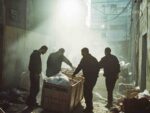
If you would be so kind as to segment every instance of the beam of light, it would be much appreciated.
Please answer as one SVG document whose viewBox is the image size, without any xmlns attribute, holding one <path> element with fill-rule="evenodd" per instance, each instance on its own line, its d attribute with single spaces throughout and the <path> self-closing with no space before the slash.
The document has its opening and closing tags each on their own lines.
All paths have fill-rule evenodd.
<svg viewBox="0 0 150 113">
<path fill-rule="evenodd" d="M 44 58 L 43 63 L 43 72 L 46 67 L 46 61 L 49 54 L 50 53 L 56 51 L 60 48 L 62 47 L 66 50 L 65 54 L 76 67 L 82 57 L 81 54 L 81 49 L 84 47 L 88 47 L 91 53 L 92 54 L 99 60 L 104 54 L 104 48 L 108 45 L 106 41 L 102 39 L 101 38 L 100 32 L 96 32 L 92 30 L 91 30 L 85 26 L 85 22 L 86 12 L 83 11 L 85 7 L 81 2 L 80 0 L 60 0 L 53 7 L 48 7 L 47 10 L 51 10 L 52 13 L 50 14 L 49 18 L 41 24 L 35 29 L 25 33 L 27 34 L 12 46 L 17 46 L 18 42 L 21 46 L 23 45 L 27 47 L 25 48 L 23 47 L 19 47 L 18 53 L 18 57 L 23 58 L 22 62 L 27 66 L 28 64 L 29 57 L 33 49 L 39 49 L 39 48 L 42 44 L 47 45 L 49 49 L 48 50 L 46 54 L 46 55 L 41 56 Z M 21 56 L 22 50 L 23 49 L 25 50 L 26 56 L 25 55 Z M 64 21 L 64 19 L 69 19 L 68 21 Z M 77 23 L 74 21 L 78 21 Z M 77 26 L 74 25 L 78 24 L 77 25 Z M 65 16 L 62 15 L 64 14 Z"/>
<path fill-rule="evenodd" d="M 12 39 L 16 40 L 16 42 L 9 44 L 8 44 L 10 51 L 6 51 L 6 55 L 4 63 L 5 63 L 5 68 L 7 73 L 8 72 L 5 77 L 8 78 L 8 76 L 15 72 L 15 69 L 19 70 L 23 70 L 19 68 L 21 68 L 25 69 L 23 71 L 29 70 L 28 69 L 29 58 L 31 53 L 34 49 L 39 49 L 42 45 L 46 45 L 48 46 L 48 50 L 46 54 L 42 56 L 43 71 L 45 74 L 46 66 L 46 62 L 49 54 L 58 50 L 58 49 L 63 47 L 66 50 L 65 55 L 72 63 L 75 67 L 77 66 L 81 59 L 81 49 L 84 47 L 88 47 L 90 51 L 91 54 L 95 56 L 98 60 L 104 55 L 104 48 L 108 45 L 106 41 L 102 39 L 99 31 L 97 32 L 91 30 L 85 26 L 85 21 L 86 13 L 83 5 L 80 0 L 58 0 L 56 6 L 51 7 L 47 7 L 47 10 L 50 10 L 49 18 L 42 23 L 36 28 L 31 31 L 24 30 L 20 30 L 16 28 L 12 27 L 8 27 L 5 31 L 11 31 L 11 29 L 14 34 L 17 34 L 17 36 L 6 34 L 5 38 L 6 37 L 9 41 L 6 42 L 8 42 L 12 41 L 8 39 Z M 13 65 L 16 64 L 17 66 Z M 13 38 L 15 37 L 16 39 Z"/>
<path fill-rule="evenodd" d="M 86 24 L 90 29 L 91 25 L 91 0 L 89 0 L 86 2 L 87 8 L 88 12 L 87 10 Z"/>
<path fill-rule="evenodd" d="M 56 12 L 57 10 L 57 13 L 62 22 L 64 22 L 66 24 L 72 25 L 79 24 L 80 18 L 81 16 L 82 18 L 82 7 L 80 3 L 80 0 L 60 0 L 57 6 L 58 6 Z"/>
</svg>

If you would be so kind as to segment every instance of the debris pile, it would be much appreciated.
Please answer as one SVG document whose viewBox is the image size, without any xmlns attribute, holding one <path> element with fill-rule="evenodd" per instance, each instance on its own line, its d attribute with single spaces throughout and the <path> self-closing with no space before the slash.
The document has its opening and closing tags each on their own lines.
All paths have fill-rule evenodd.
<svg viewBox="0 0 150 113">
<path fill-rule="evenodd" d="M 13 106 L 16 104 L 24 104 L 25 102 L 27 93 L 23 91 L 18 90 L 20 89 L 14 88 L 13 89 L 9 89 L 1 91 L 0 92 L 0 108 L 5 111 L 7 111 Z"/>
<path fill-rule="evenodd" d="M 137 88 L 132 88 L 134 89 L 126 90 L 126 95 L 117 100 L 117 108 L 118 108 L 120 112 L 127 113 L 150 113 L 150 95 L 148 91 L 146 90 L 143 92 L 139 92 L 141 91 Z"/>
</svg>

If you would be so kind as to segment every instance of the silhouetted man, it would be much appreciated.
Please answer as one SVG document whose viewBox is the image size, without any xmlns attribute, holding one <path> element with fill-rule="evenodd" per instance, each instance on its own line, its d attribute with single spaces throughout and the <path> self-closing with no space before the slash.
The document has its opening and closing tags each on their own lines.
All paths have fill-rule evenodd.
<svg viewBox="0 0 150 113">
<path fill-rule="evenodd" d="M 38 106 L 38 104 L 36 102 L 36 97 L 39 91 L 40 83 L 40 74 L 42 70 L 41 54 L 45 54 L 48 48 L 44 45 L 45 46 L 43 46 L 38 50 L 34 50 L 31 55 L 30 58 L 29 64 L 30 78 L 30 93 L 28 97 L 26 102 L 28 106 L 28 107 L 32 108 Z"/>
<path fill-rule="evenodd" d="M 106 79 L 105 78 L 107 93 L 108 93 L 107 98 L 108 103 L 107 104 L 105 107 L 109 108 L 112 107 L 113 97 L 113 92 L 115 85 L 116 81 L 118 78 L 118 74 L 120 71 L 120 65 L 118 60 L 117 57 L 111 54 L 111 50 L 108 46 L 106 49 L 105 47 L 105 56 L 100 60 L 99 64 L 100 68 L 103 68 L 104 70 L 104 76 Z"/>
<path fill-rule="evenodd" d="M 47 65 L 46 76 L 50 77 L 51 76 L 55 75 L 61 71 L 61 67 L 63 61 L 64 62 L 70 66 L 72 69 L 73 67 L 71 63 L 64 55 L 65 50 L 62 48 L 61 47 L 58 51 L 50 54 L 47 61 Z"/>
<path fill-rule="evenodd" d="M 74 77 L 81 69 L 83 72 L 83 74 L 85 78 L 84 85 L 84 95 L 86 106 L 85 110 L 83 111 L 87 113 L 92 113 L 93 111 L 92 112 L 93 108 L 93 103 L 92 98 L 93 100 L 93 96 L 92 92 L 97 80 L 98 75 L 99 71 L 99 68 L 97 59 L 90 54 L 88 48 L 83 48 L 81 51 L 81 53 L 83 57 L 80 62 L 78 66 L 74 72 L 73 75 Z"/>
</svg>

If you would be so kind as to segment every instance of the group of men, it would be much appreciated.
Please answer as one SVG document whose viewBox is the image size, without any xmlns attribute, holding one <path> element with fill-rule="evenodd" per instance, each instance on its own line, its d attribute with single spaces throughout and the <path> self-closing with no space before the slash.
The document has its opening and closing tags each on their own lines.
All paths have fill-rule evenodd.
<svg viewBox="0 0 150 113">
<path fill-rule="evenodd" d="M 92 98 L 93 100 L 93 96 L 92 92 L 97 80 L 99 73 L 99 71 L 102 67 L 104 70 L 104 76 L 106 79 L 105 78 L 107 93 L 108 91 L 107 100 L 108 102 L 106 106 L 108 108 L 112 107 L 113 103 L 113 90 L 115 86 L 116 81 L 118 78 L 118 74 L 120 71 L 120 66 L 117 57 L 111 54 L 111 50 L 108 46 L 106 49 L 105 47 L 105 56 L 98 62 L 96 58 L 89 53 L 89 49 L 87 48 L 85 48 L 81 49 L 82 58 L 79 64 L 75 70 L 72 76 L 75 77 L 75 75 L 81 71 L 82 69 L 84 77 L 85 78 L 83 91 L 84 93 L 84 100 L 85 98 L 86 107 L 84 110 L 85 113 L 93 113 L 93 103 Z M 43 45 L 39 50 L 34 50 L 31 55 L 30 58 L 29 64 L 30 78 L 31 85 L 30 88 L 30 93 L 27 99 L 27 105 L 32 108 L 32 107 L 37 106 L 36 99 L 36 97 L 39 91 L 39 76 L 42 70 L 41 58 L 40 55 L 46 53 L 47 49 L 48 49 L 47 46 Z M 72 69 L 73 67 L 71 63 L 64 55 L 65 50 L 62 48 L 60 48 L 57 52 L 53 53 L 50 54 L 47 61 L 47 66 L 46 75 L 49 77 L 55 75 L 61 71 L 61 66 L 62 62 L 64 62 L 70 66 Z"/>
</svg>

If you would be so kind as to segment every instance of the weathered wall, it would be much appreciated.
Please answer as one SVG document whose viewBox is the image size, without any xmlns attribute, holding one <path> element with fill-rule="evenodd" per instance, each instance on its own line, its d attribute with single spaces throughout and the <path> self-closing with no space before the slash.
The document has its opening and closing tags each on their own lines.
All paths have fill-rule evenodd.
<svg viewBox="0 0 150 113">
<path fill-rule="evenodd" d="M 133 79 L 134 81 L 135 79 L 136 85 L 137 87 L 138 83 L 138 79 L 139 77 L 138 68 L 139 52 L 139 11 L 140 13 L 139 9 L 140 7 L 139 3 L 133 1 L 132 6 L 133 4 L 132 9 L 132 17 L 131 22 L 132 20 L 131 25 L 131 30 L 130 34 L 131 34 L 130 46 L 131 50 L 130 54 L 131 58 L 130 57 L 131 64 L 131 68 Z"/>
<path fill-rule="evenodd" d="M 26 0 L 16 0 L 8 1 L 10 0 L 6 0 L 3 2 L 4 12 L 3 10 L 4 16 L 5 17 L 3 17 L 5 21 L 3 21 L 3 34 L 4 32 L 3 41 L 3 49 L 4 53 L 3 58 L 3 74 L 2 78 L 3 82 L 3 85 L 10 84 L 8 85 L 13 86 L 12 83 L 17 83 L 17 81 L 13 81 L 17 79 L 16 78 L 14 75 L 16 75 L 17 71 L 18 71 L 17 67 L 19 67 L 18 65 L 16 66 L 18 58 L 14 56 L 17 56 L 17 46 L 13 46 L 17 41 L 23 33 L 22 30 L 11 29 L 11 27 L 15 27 L 19 29 L 25 29 L 26 27 Z M 8 27 L 9 25 L 10 27 Z"/>
<path fill-rule="evenodd" d="M 136 85 L 140 86 L 143 91 L 144 88 L 149 89 L 150 89 L 150 38 L 149 40 L 150 32 L 150 24 L 149 26 L 150 19 L 149 21 L 150 13 L 150 8 L 148 4 L 148 0 L 144 0 L 141 2 L 136 2 L 133 7 L 132 16 L 132 20 L 131 41 L 131 54 L 132 68 L 133 74 L 135 74 L 136 81 Z M 143 49 L 144 47 L 145 45 L 145 49 Z M 137 6 L 140 5 L 140 7 Z M 138 15 L 139 13 L 139 17 Z M 144 42 L 146 43 L 143 43 Z M 144 77 L 145 76 L 147 77 Z"/>
<path fill-rule="evenodd" d="M 0 24 L 0 87 L 2 82 L 2 78 L 3 66 L 3 26 L 4 25 Z"/>
<path fill-rule="evenodd" d="M 150 13 L 150 8 L 148 4 L 148 0 L 144 0 L 141 2 L 136 1 L 138 2 L 133 2 L 132 16 L 131 31 L 131 60 L 132 70 L 133 76 L 136 82 L 136 86 L 140 86 L 142 90 L 145 88 L 150 89 L 150 54 L 150 38 L 149 40 L 150 32 L 150 24 L 149 26 L 150 19 L 149 21 Z M 146 46 L 145 49 L 141 49 L 145 46 L 144 45 Z M 146 41 L 145 42 L 145 43 L 142 42 Z M 144 52 L 145 50 L 145 54 Z M 147 77 L 144 77 L 145 76 Z"/>
<path fill-rule="evenodd" d="M 22 72 L 27 71 L 28 69 L 29 58 L 31 53 L 34 49 L 39 49 L 41 45 L 46 44 L 47 46 L 48 42 L 47 41 L 49 37 L 46 37 L 46 35 L 40 34 L 36 32 L 33 32 L 29 31 L 14 27 L 9 26 L 5 26 L 5 30 L 4 35 L 5 38 L 4 43 L 4 52 L 5 50 L 4 59 L 4 70 L 3 75 L 4 85 L 9 87 L 10 86 L 17 86 L 20 78 L 19 78 Z M 47 53 L 46 55 L 42 56 L 43 62 L 43 71 L 45 71 L 46 60 L 48 55 Z"/>
<path fill-rule="evenodd" d="M 2 79 L 5 87 L 13 87 L 18 85 L 19 79 L 20 76 L 23 71 L 27 71 L 28 69 L 29 56 L 34 49 L 39 49 L 41 45 L 49 43 L 47 42 L 49 41 L 45 40 L 45 36 L 48 39 L 45 34 L 41 34 L 33 31 L 31 33 L 31 29 L 35 28 L 33 26 L 37 26 L 37 22 L 36 25 L 35 24 L 35 17 L 33 9 L 36 10 L 33 4 L 33 1 L 27 0 L 15 0 L 9 1 L 11 0 L 5 0 L 5 24 L 4 28 L 3 26 L 4 32 L 4 39 L 3 43 L 4 49 L 4 55 L 3 64 L 4 66 Z M 38 15 L 39 17 L 41 16 L 39 15 Z M 39 22 L 38 24 L 41 22 L 37 21 Z"/>
<path fill-rule="evenodd" d="M 2 85 L 2 79 L 3 65 L 3 27 L 4 15 L 3 17 L 4 13 L 4 9 L 3 6 L 4 8 L 3 4 L 3 0 L 0 0 L 0 89 Z"/>
<path fill-rule="evenodd" d="M 150 0 L 149 0 L 148 5 L 148 56 L 147 54 L 148 59 L 147 72 L 147 88 L 150 89 Z"/>
<path fill-rule="evenodd" d="M 19 59 L 17 58 L 18 54 L 18 49 L 22 49 L 17 47 L 18 46 L 18 42 L 16 41 L 18 41 L 20 36 L 22 36 L 23 30 L 22 30 L 12 27 L 5 26 L 4 37 L 4 66 L 3 77 L 4 85 L 12 85 L 12 83 L 17 83 L 16 79 L 17 71 L 19 71 L 19 68 L 17 68 L 22 66 L 18 66 L 17 63 L 19 63 Z M 24 45 L 23 43 L 22 45 Z M 22 47 L 23 49 L 23 46 Z"/>
<path fill-rule="evenodd" d="M 146 78 L 145 77 L 147 74 L 147 68 L 146 64 L 147 65 L 144 60 L 146 59 L 147 61 L 147 56 L 142 56 L 145 54 L 143 53 L 146 48 L 146 52 L 147 50 L 147 49 L 146 47 L 143 51 L 143 44 L 145 45 L 143 41 L 144 40 L 146 40 L 147 43 L 147 36 L 146 38 L 144 35 L 147 35 L 148 31 L 147 33 L 147 27 L 148 23 L 147 18 L 147 0 L 146 0 L 142 2 L 140 6 L 140 32 L 139 47 L 139 76 L 140 74 L 139 79 L 139 84 L 143 90 L 144 89 L 146 88 L 142 88 L 142 87 L 146 87 L 145 84 L 146 86 L 146 81 L 142 78 Z M 146 39 L 144 39 L 145 37 Z M 145 73 L 146 71 L 146 75 Z"/>
</svg>

